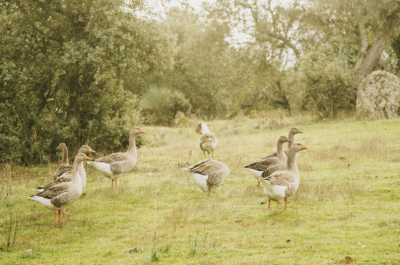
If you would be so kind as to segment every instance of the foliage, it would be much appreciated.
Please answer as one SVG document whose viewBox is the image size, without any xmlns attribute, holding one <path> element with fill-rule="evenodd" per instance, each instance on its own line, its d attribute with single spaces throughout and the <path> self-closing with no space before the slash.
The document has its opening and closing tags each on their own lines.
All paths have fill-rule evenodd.
<svg viewBox="0 0 400 265">
<path fill-rule="evenodd" d="M 357 116 L 362 119 L 372 120 L 379 119 L 393 118 L 398 116 L 400 104 L 400 81 L 398 77 L 386 71 L 375 71 L 362 80 L 359 85 L 356 110 Z"/>
<path fill-rule="evenodd" d="M 143 97 L 142 101 L 143 103 L 143 108 L 145 115 L 147 124 L 166 125 L 171 125 L 175 116 L 178 112 L 182 112 L 187 115 L 190 112 L 191 106 L 189 102 L 182 93 L 176 91 L 172 91 L 166 88 L 151 88 Z"/>
<path fill-rule="evenodd" d="M 303 56 L 300 61 L 299 78 L 304 90 L 304 98 L 303 107 L 316 113 L 323 117 L 335 116 L 340 111 L 344 111 L 354 109 L 356 97 L 356 86 L 352 72 L 349 68 L 346 61 L 342 60 L 338 57 L 334 59 L 334 55 L 325 50 L 313 53 L 311 52 Z"/>
<path fill-rule="evenodd" d="M 185 10 L 174 7 L 169 10 L 167 14 L 164 22 L 168 29 L 169 33 L 176 38 L 175 56 L 173 60 L 174 64 L 172 69 L 165 69 L 161 74 L 145 75 L 130 79 L 127 85 L 131 91 L 143 95 L 152 87 L 167 87 L 173 91 L 178 91 L 184 94 L 189 101 L 192 107 L 191 112 L 201 117 L 205 116 L 224 117 L 234 108 L 234 102 L 233 95 L 239 88 L 236 83 L 236 73 L 242 69 L 236 69 L 235 64 L 234 49 L 231 49 L 230 45 L 226 38 L 230 30 L 226 23 L 216 19 L 209 19 L 188 9 Z"/>
<path fill-rule="evenodd" d="M 133 125 L 141 122 L 139 102 L 136 96 L 123 88 L 124 76 L 157 71 L 171 64 L 171 40 L 163 31 L 158 22 L 146 18 L 146 7 L 142 1 L 103 0 L 99 1 L 89 0 L 79 1 L 47 0 L 23 1 L 5 1 L 0 7 L 0 32 L 2 36 L 0 48 L 0 72 L 1 102 L 7 102 L 2 107 L 11 115 L 6 125 L 1 127 L 0 134 L 19 139 L 14 150 L 9 145 L 16 145 L 14 139 L 2 137 L 0 148 L 1 153 L 11 154 L 7 160 L 18 158 L 23 164 L 42 162 L 54 159 L 54 148 L 61 142 L 66 142 L 70 150 L 76 150 L 84 143 L 90 144 L 92 148 L 103 152 L 116 151 L 126 148 L 127 142 L 127 134 Z"/>
</svg>

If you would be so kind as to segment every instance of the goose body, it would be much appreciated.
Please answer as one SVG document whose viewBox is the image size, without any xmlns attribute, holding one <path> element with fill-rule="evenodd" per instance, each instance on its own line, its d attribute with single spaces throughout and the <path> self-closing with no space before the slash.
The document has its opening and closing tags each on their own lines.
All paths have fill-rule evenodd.
<svg viewBox="0 0 400 265">
<path fill-rule="evenodd" d="M 264 193 L 268 196 L 269 200 L 268 205 L 268 209 L 270 209 L 270 202 L 271 200 L 275 201 L 280 204 L 285 202 L 285 211 L 287 208 L 287 202 L 288 198 L 294 194 L 297 190 L 300 182 L 299 173 L 296 162 L 297 158 L 296 154 L 300 151 L 307 149 L 307 147 L 300 143 L 294 143 L 289 150 L 287 162 L 287 169 L 282 171 L 277 171 L 266 177 L 261 179 L 264 186 Z"/>
<path fill-rule="evenodd" d="M 210 132 L 206 124 L 204 123 L 200 123 L 196 128 L 196 132 L 202 135 L 199 140 L 200 149 L 204 152 L 203 153 L 204 157 L 205 156 L 205 152 L 212 155 L 213 157 L 213 152 L 216 148 L 218 142 L 214 134 Z"/>
<path fill-rule="evenodd" d="M 304 133 L 297 127 L 292 127 L 289 132 L 288 135 L 289 140 L 290 140 L 288 144 L 288 149 L 285 149 L 284 152 L 287 157 L 288 153 L 289 149 L 294 141 L 294 135 L 300 133 Z M 273 152 L 273 153 L 265 157 L 261 158 L 261 160 L 263 160 L 272 157 L 277 157 L 278 153 L 279 152 Z"/>
<path fill-rule="evenodd" d="M 62 208 L 72 203 L 81 196 L 82 192 L 82 186 L 81 179 L 79 175 L 79 164 L 83 163 L 84 160 L 91 160 L 85 154 L 79 153 L 75 158 L 72 171 L 65 174 L 64 176 L 70 178 L 72 181 L 63 182 L 59 182 L 52 185 L 45 189 L 44 191 L 32 196 L 28 197 L 30 199 L 36 201 L 41 204 L 45 207 L 49 209 L 56 210 L 55 221 L 57 223 L 57 214 L 60 222 L 62 221 L 61 214 L 61 208 Z"/>
<path fill-rule="evenodd" d="M 63 174 L 58 176 L 53 182 L 44 186 L 40 186 L 35 189 L 36 190 L 40 192 L 42 192 L 47 189 L 54 185 L 57 185 L 57 183 L 64 182 L 69 182 L 72 180 L 72 176 L 73 175 L 69 174 L 72 170 L 73 166 L 70 166 L 71 170 L 66 170 Z M 78 171 L 80 179 L 81 177 L 82 189 L 85 189 L 86 185 L 86 173 L 83 162 L 78 165 Z M 78 153 L 82 153 L 87 155 L 89 153 L 96 152 L 87 145 L 83 145 L 79 150 Z M 64 145 L 66 149 L 65 144 L 61 144 Z"/>
<path fill-rule="evenodd" d="M 192 173 L 192 178 L 195 183 L 200 187 L 203 192 L 208 192 L 208 196 L 212 192 L 210 191 L 215 189 L 222 184 L 225 179 L 229 176 L 230 172 L 228 167 L 223 163 L 219 161 L 211 159 L 207 159 L 198 162 L 198 163 L 188 168 L 183 168 L 182 170 L 188 171 Z"/>
<path fill-rule="evenodd" d="M 117 180 L 123 173 L 132 169 L 136 166 L 137 160 L 137 155 L 135 137 L 139 134 L 143 134 L 147 133 L 139 127 L 134 127 L 131 131 L 129 138 L 129 146 L 127 152 L 123 153 L 115 153 L 102 157 L 96 159 L 87 163 L 94 166 L 97 170 L 101 171 L 103 175 L 110 179 L 112 182 L 112 188 L 117 188 Z M 115 186 L 113 185 L 115 181 Z"/>
<path fill-rule="evenodd" d="M 248 170 L 258 181 L 258 187 L 260 187 L 260 178 L 265 177 L 271 174 L 276 171 L 281 170 L 285 170 L 287 162 L 287 158 L 284 152 L 282 147 L 283 143 L 291 141 L 285 136 L 280 136 L 277 142 L 277 150 L 278 154 L 277 157 L 272 157 L 266 158 L 260 161 L 258 161 L 244 167 L 244 169 Z"/>
</svg>

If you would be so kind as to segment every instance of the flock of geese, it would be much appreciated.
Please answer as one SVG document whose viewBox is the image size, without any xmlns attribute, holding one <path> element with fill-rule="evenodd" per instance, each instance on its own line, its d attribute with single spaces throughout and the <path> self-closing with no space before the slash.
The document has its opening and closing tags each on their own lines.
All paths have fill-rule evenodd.
<svg viewBox="0 0 400 265">
<path fill-rule="evenodd" d="M 86 186 L 86 173 L 83 163 L 85 159 L 104 175 L 112 181 L 112 188 L 117 188 L 117 179 L 125 172 L 129 171 L 137 165 L 137 155 L 135 139 L 137 135 L 147 133 L 139 127 L 135 127 L 130 131 L 128 151 L 121 153 L 115 153 L 92 160 L 87 154 L 96 152 L 85 144 L 80 148 L 72 166 L 68 163 L 68 149 L 64 143 L 59 144 L 58 149 L 62 150 L 63 155 L 61 164 L 54 173 L 54 181 L 44 186 L 40 186 L 36 188 L 39 193 L 28 198 L 37 202 L 50 209 L 55 211 L 55 222 L 62 222 L 62 213 L 67 213 L 64 208 L 79 198 Z M 299 186 L 299 173 L 296 162 L 298 152 L 308 148 L 301 143 L 294 141 L 294 135 L 302 132 L 296 127 L 291 127 L 288 137 L 282 135 L 277 141 L 277 152 L 262 158 L 258 161 L 244 167 L 258 180 L 259 188 L 261 181 L 264 186 L 264 192 L 269 199 L 268 210 L 272 200 L 280 204 L 284 202 L 286 211 L 288 198 L 294 194 Z M 222 162 L 210 158 L 201 161 L 190 167 L 181 169 L 190 172 L 193 180 L 204 192 L 210 193 L 223 183 L 230 173 L 229 168 Z M 210 132 L 205 123 L 200 123 L 196 128 L 196 132 L 201 134 L 199 142 L 204 157 L 206 152 L 213 157 L 213 153 L 217 146 L 217 140 L 214 134 Z M 288 149 L 283 150 L 283 145 L 286 141 L 290 144 Z"/>
</svg>

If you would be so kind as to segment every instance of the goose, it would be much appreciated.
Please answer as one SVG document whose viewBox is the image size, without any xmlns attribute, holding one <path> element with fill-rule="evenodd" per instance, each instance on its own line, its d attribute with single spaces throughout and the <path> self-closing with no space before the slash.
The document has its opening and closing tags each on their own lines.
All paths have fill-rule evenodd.
<svg viewBox="0 0 400 265">
<path fill-rule="evenodd" d="M 303 150 L 309 149 L 301 143 L 297 142 L 290 147 L 287 159 L 287 169 L 282 171 L 277 171 L 273 173 L 265 178 L 260 178 L 264 186 L 264 193 L 268 196 L 269 200 L 268 205 L 268 209 L 270 209 L 270 204 L 271 200 L 273 200 L 280 204 L 285 202 L 284 210 L 287 210 L 287 205 L 288 197 L 292 196 L 297 190 L 299 186 L 299 173 L 296 162 L 297 158 L 296 153 Z"/>
<path fill-rule="evenodd" d="M 122 152 L 116 153 L 111 154 L 103 157 L 98 158 L 93 161 L 89 161 L 88 164 L 92 164 L 95 168 L 102 172 L 106 177 L 112 180 L 112 188 L 117 188 L 117 180 L 123 173 L 132 169 L 136 166 L 137 160 L 137 153 L 136 146 L 135 137 L 140 134 L 146 134 L 146 132 L 139 127 L 135 127 L 130 131 L 129 142 L 129 146 L 127 151 L 123 153 Z M 115 185 L 113 184 L 115 180 Z"/>
<path fill-rule="evenodd" d="M 60 182 L 67 182 L 72 181 L 72 175 L 67 173 L 73 170 L 71 165 L 71 170 L 65 172 L 61 175 L 56 178 L 54 182 L 51 183 L 44 186 L 40 186 L 34 189 L 40 192 L 42 192 L 47 189 Z M 80 163 L 78 167 L 79 177 L 80 175 L 82 185 L 82 189 L 84 190 L 86 186 L 86 172 L 83 163 Z M 89 153 L 96 152 L 87 145 L 83 145 L 79 150 L 78 153 L 82 153 L 87 155 Z M 63 144 L 65 147 L 66 148 L 65 144 Z"/>
<path fill-rule="evenodd" d="M 67 205 L 72 203 L 81 196 L 82 192 L 82 186 L 81 179 L 79 175 L 79 165 L 83 163 L 84 160 L 90 160 L 92 159 L 82 153 L 79 153 L 75 158 L 73 166 L 72 172 L 66 173 L 65 178 L 70 174 L 71 181 L 67 182 L 60 182 L 41 192 L 35 195 L 28 197 L 30 199 L 38 202 L 44 206 L 49 209 L 56 209 L 55 218 L 55 222 L 60 221 L 58 222 L 62 222 L 61 209 Z"/>
<path fill-rule="evenodd" d="M 201 134 L 200 140 L 199 141 L 200 147 L 203 152 L 204 158 L 205 156 L 205 152 L 207 152 L 209 156 L 210 152 L 213 158 L 213 152 L 216 148 L 218 143 L 216 138 L 214 134 L 210 132 L 206 124 L 205 123 L 201 123 L 197 125 L 196 130 L 197 133 Z"/>
<path fill-rule="evenodd" d="M 182 168 L 182 170 L 188 171 L 192 173 L 192 178 L 195 183 L 200 187 L 203 192 L 208 192 L 208 196 L 210 196 L 211 191 L 216 189 L 217 187 L 221 185 L 224 180 L 229 176 L 230 172 L 228 167 L 223 163 L 219 161 L 211 159 L 207 159 L 198 162 L 198 163 L 188 168 Z"/>
<path fill-rule="evenodd" d="M 254 175 L 254 176 L 258 181 L 258 187 L 260 187 L 260 178 L 265 177 L 269 175 L 278 170 L 282 170 L 286 169 L 287 159 L 286 155 L 283 150 L 283 143 L 289 142 L 289 145 L 291 141 L 288 137 L 281 135 L 277 142 L 277 153 L 278 153 L 277 157 L 269 157 L 257 162 L 251 164 L 244 167 L 247 170 Z"/>
<path fill-rule="evenodd" d="M 291 140 L 288 145 L 288 149 L 285 149 L 284 151 L 287 156 L 288 152 L 288 151 L 292 144 L 294 140 L 294 135 L 300 133 L 304 133 L 297 127 L 292 127 L 289 132 L 288 137 Z M 267 156 L 262 158 L 261 160 L 272 157 L 277 157 L 277 152 L 275 152 Z"/>
</svg>

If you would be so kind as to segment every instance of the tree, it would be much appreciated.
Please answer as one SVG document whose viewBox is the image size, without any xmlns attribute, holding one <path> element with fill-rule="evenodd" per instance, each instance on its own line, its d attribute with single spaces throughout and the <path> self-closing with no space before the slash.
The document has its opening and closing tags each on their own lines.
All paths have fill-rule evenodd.
<svg viewBox="0 0 400 265">
<path fill-rule="evenodd" d="M 173 68 L 164 70 L 162 74 L 144 75 L 130 80 L 129 89 L 143 95 L 152 87 L 163 87 L 173 91 L 178 91 L 184 94 L 189 101 L 192 107 L 192 112 L 201 117 L 208 116 L 224 118 L 231 110 L 233 103 L 232 93 L 236 71 L 232 54 L 229 42 L 225 39 L 230 30 L 226 23 L 216 20 L 201 16 L 188 9 L 180 9 L 175 7 L 170 9 L 164 22 L 168 29 L 170 34 L 176 38 L 176 53 L 173 60 Z"/>
<path fill-rule="evenodd" d="M 90 143 L 94 149 L 98 143 L 101 151 L 122 149 L 127 143 L 123 135 L 127 135 L 133 123 L 140 122 L 140 107 L 136 96 L 123 88 L 124 76 L 147 72 L 154 72 L 170 66 L 172 51 L 172 40 L 163 31 L 158 22 L 144 16 L 147 11 L 142 1 L 104 0 L 65 1 L 61 0 L 36 0 L 30 1 L 14 0 L 3 2 L 0 7 L 1 61 L 0 70 L 1 102 L 6 102 L 5 107 L 14 118 L 9 124 L 13 129 L 13 135 L 21 141 L 18 147 L 21 160 L 27 164 L 37 158 L 43 160 L 54 152 L 53 148 L 61 141 L 65 141 L 76 150 L 82 143 Z M 110 140 L 121 136 L 122 140 Z"/>
<path fill-rule="evenodd" d="M 216 5 L 212 8 L 210 14 L 217 18 L 221 19 L 230 25 L 231 29 L 231 41 L 237 49 L 242 70 L 240 76 L 243 81 L 241 97 L 241 107 L 247 109 L 261 109 L 266 110 L 278 107 L 291 110 L 290 99 L 295 92 L 287 86 L 286 78 L 291 79 L 287 76 L 293 74 L 290 70 L 291 66 L 301 54 L 302 45 L 304 38 L 298 30 L 303 11 L 302 6 L 296 3 L 285 5 L 280 4 L 278 1 L 266 0 L 237 0 L 233 2 L 225 0 L 218 0 Z M 243 41 L 242 37 L 240 41 L 235 41 L 235 35 L 239 34 L 242 36 L 247 36 L 247 41 Z"/>
<path fill-rule="evenodd" d="M 308 6 L 310 22 L 308 25 L 313 25 L 313 29 L 319 29 L 314 36 L 320 39 L 322 34 L 325 40 L 323 43 L 330 41 L 336 42 L 345 40 L 348 43 L 352 42 L 356 49 L 349 49 L 349 56 L 352 56 L 351 52 L 356 53 L 356 58 L 354 68 L 354 72 L 359 81 L 372 72 L 377 65 L 385 48 L 388 44 L 388 41 L 395 38 L 398 34 L 400 15 L 400 1 L 386 0 L 382 1 L 366 0 L 354 0 L 350 1 L 338 0 L 310 0 Z"/>
</svg>

